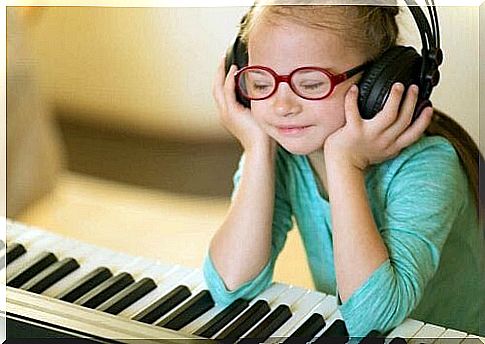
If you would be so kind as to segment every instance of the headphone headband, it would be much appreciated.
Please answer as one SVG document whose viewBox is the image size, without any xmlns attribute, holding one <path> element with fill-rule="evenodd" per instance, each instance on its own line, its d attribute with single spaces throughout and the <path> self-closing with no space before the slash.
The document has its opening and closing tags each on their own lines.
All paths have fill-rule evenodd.
<svg viewBox="0 0 485 344">
<path fill-rule="evenodd" d="M 442 64 L 443 56 L 439 40 L 440 36 L 439 31 L 439 26 L 436 9 L 434 4 L 434 0 L 431 0 L 433 11 L 427 0 L 426 0 L 433 29 L 433 33 L 425 15 L 419 5 L 418 6 L 414 0 L 405 0 L 410 11 L 418 27 L 420 33 L 422 44 L 422 49 L 421 53 L 422 57 L 422 63 L 420 76 L 422 87 L 421 92 L 423 99 L 428 99 L 431 94 L 432 88 L 438 84 L 440 78 L 440 74 L 437 67 Z"/>
</svg>

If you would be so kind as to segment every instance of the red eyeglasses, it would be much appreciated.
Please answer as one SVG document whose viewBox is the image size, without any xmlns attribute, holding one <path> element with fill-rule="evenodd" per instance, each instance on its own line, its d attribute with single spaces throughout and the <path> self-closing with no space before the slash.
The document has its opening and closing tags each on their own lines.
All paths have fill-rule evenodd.
<svg viewBox="0 0 485 344">
<path fill-rule="evenodd" d="M 344 72 L 336 75 L 323 68 L 317 67 L 301 67 L 294 70 L 288 75 L 278 75 L 275 71 L 268 67 L 255 65 L 256 66 L 247 66 L 239 70 L 235 74 L 235 80 L 237 89 L 241 95 L 250 100 L 263 100 L 272 96 L 277 90 L 279 83 L 284 82 L 288 83 L 293 92 L 304 99 L 311 100 L 320 100 L 329 96 L 337 85 L 365 69 L 371 63 L 367 62 Z"/>
</svg>

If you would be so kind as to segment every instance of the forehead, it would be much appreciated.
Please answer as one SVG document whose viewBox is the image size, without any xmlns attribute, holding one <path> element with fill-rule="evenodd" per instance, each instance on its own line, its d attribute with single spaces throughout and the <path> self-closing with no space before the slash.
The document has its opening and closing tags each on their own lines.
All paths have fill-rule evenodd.
<svg viewBox="0 0 485 344">
<path fill-rule="evenodd" d="M 296 68 L 306 65 L 317 66 L 331 70 L 338 70 L 342 67 L 354 63 L 348 60 L 356 59 L 344 43 L 342 36 L 329 29 L 321 28 L 312 28 L 289 20 L 281 19 L 277 21 L 272 21 L 262 20 L 255 24 L 249 35 L 248 46 L 249 64 L 253 65 L 257 64 L 269 66 L 279 73 L 287 73 Z"/>
</svg>

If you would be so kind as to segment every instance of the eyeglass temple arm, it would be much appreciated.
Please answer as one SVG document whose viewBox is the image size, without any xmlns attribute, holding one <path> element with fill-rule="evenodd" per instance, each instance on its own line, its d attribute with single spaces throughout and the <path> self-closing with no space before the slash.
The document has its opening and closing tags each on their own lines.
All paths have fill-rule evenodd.
<svg viewBox="0 0 485 344">
<path fill-rule="evenodd" d="M 336 75 L 333 76 L 333 81 L 336 85 L 337 84 L 344 81 L 357 74 L 366 68 L 371 64 L 372 64 L 372 61 L 368 61 L 360 65 L 340 74 Z"/>
</svg>

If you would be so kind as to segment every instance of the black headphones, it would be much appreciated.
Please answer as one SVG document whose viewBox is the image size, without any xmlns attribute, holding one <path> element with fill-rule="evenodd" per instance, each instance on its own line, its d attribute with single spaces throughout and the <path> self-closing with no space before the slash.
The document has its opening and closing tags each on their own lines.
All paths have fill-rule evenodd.
<svg viewBox="0 0 485 344">
<path fill-rule="evenodd" d="M 361 117 L 365 119 L 371 119 L 382 109 L 387 99 L 392 85 L 397 82 L 403 83 L 406 88 L 412 84 L 419 85 L 419 92 L 418 99 L 413 116 L 413 122 L 424 108 L 432 105 L 429 99 L 433 88 L 438 84 L 440 77 L 438 66 L 443 62 L 443 54 L 440 48 L 440 39 L 438 19 L 434 0 L 431 0 L 432 6 L 426 1 L 427 6 L 432 23 L 432 30 L 425 15 L 419 6 L 412 0 L 405 0 L 417 24 L 420 33 L 422 44 L 421 56 L 413 47 L 397 45 L 390 48 L 367 66 L 358 84 L 359 90 L 358 104 Z M 247 46 L 241 41 L 239 32 L 226 53 L 225 69 L 227 74 L 231 64 L 236 64 L 239 69 L 247 65 L 248 61 Z M 250 107 L 250 102 L 237 93 L 237 100 L 246 107 Z M 241 25 L 249 13 L 255 8 L 254 4 L 241 20 Z"/>
</svg>

